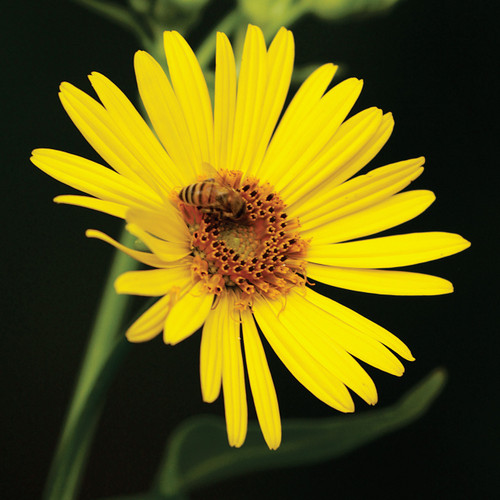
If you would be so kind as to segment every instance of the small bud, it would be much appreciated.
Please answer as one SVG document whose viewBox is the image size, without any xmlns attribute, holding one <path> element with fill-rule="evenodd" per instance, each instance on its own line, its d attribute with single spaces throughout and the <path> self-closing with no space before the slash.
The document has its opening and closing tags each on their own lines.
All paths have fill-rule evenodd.
<svg viewBox="0 0 500 500">
<path fill-rule="evenodd" d="M 355 15 L 371 14 L 383 11 L 393 6 L 398 0 L 359 0 L 355 1 L 351 0 L 310 0 L 308 3 L 309 11 L 321 18 L 329 20 L 333 20 Z"/>
<path fill-rule="evenodd" d="M 289 10 L 295 2 L 294 0 L 239 0 L 239 4 L 244 14 L 250 23 L 261 26 L 265 26 L 270 24 L 277 25 L 285 24 L 288 18 Z"/>
<path fill-rule="evenodd" d="M 128 0 L 128 2 L 131 8 L 135 11 L 141 14 L 145 14 L 149 12 L 151 8 L 152 4 L 152 0 Z"/>
</svg>

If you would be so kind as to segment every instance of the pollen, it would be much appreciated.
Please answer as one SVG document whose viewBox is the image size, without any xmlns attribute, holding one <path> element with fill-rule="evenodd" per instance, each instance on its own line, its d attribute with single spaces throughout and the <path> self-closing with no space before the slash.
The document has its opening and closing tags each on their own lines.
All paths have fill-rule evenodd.
<svg viewBox="0 0 500 500">
<path fill-rule="evenodd" d="M 244 215 L 236 219 L 217 209 L 216 203 L 210 206 L 193 206 L 178 199 L 178 205 L 191 234 L 191 247 L 193 256 L 192 271 L 193 279 L 204 283 L 207 292 L 219 295 L 231 289 L 238 292 L 237 308 L 243 309 L 252 304 L 253 297 L 258 294 L 274 299 L 287 294 L 294 287 L 304 287 L 306 283 L 306 261 L 307 243 L 300 235 L 300 225 L 298 219 L 287 217 L 285 204 L 269 183 L 260 184 L 258 180 L 253 178 L 242 179 L 241 172 L 233 171 L 225 171 L 219 174 L 218 184 L 233 190 L 244 201 L 245 207 Z"/>
</svg>

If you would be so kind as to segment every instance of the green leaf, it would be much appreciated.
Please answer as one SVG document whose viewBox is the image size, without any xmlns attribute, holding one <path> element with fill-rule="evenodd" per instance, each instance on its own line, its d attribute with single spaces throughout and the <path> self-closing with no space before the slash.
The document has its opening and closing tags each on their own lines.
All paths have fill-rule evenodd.
<svg viewBox="0 0 500 500">
<path fill-rule="evenodd" d="M 441 391 L 447 377 L 444 370 L 438 369 L 431 374 L 391 407 L 369 411 L 356 415 L 346 415 L 325 419 L 288 420 L 283 422 L 283 439 L 281 447 L 276 451 L 270 451 L 265 444 L 257 424 L 249 425 L 247 439 L 242 448 L 236 449 L 228 447 L 224 420 L 211 416 L 196 416 L 180 425 L 170 441 L 164 462 L 159 470 L 153 490 L 169 498 L 181 492 L 187 492 L 218 481 L 255 471 L 310 464 L 328 460 L 341 456 L 361 446 L 414 421 L 424 413 Z"/>
</svg>

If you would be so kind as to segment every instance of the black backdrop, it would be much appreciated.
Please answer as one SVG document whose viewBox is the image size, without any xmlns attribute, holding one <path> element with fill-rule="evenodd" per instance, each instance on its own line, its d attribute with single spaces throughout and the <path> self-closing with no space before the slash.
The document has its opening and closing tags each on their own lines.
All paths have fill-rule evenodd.
<svg viewBox="0 0 500 500">
<path fill-rule="evenodd" d="M 366 498 L 370 496 L 417 498 L 479 498 L 492 492 L 498 452 L 497 349 L 498 326 L 493 317 L 497 296 L 497 196 L 494 188 L 498 159 L 493 153 L 494 100 L 495 90 L 493 48 L 496 39 L 486 2 L 429 1 L 403 0 L 388 16 L 333 25 L 308 17 L 294 27 L 298 63 L 332 61 L 345 64 L 344 75 L 362 77 L 366 83 L 356 110 L 373 105 L 394 113 L 397 128 L 373 167 L 423 154 L 427 158 L 425 174 L 413 186 L 436 191 L 437 201 L 426 213 L 402 227 L 401 232 L 436 230 L 457 231 L 473 242 L 472 248 L 460 255 L 418 267 L 418 271 L 434 273 L 453 280 L 457 291 L 452 295 L 429 298 L 397 298 L 336 290 L 331 296 L 397 333 L 411 348 L 417 359 L 401 380 L 369 369 L 379 387 L 380 407 L 391 403 L 437 365 L 449 370 L 448 387 L 428 414 L 415 424 L 336 461 L 313 467 L 274 471 L 241 478 L 196 493 L 194 499 L 252 498 Z M 2 376 L 2 453 L 0 487 L 3 498 L 39 498 L 112 253 L 105 244 L 84 238 L 84 230 L 92 226 L 117 237 L 120 225 L 103 215 L 51 203 L 53 196 L 71 191 L 36 170 L 27 160 L 34 147 L 53 147 L 95 159 L 95 155 L 67 118 L 57 98 L 58 82 L 66 80 L 90 91 L 85 75 L 95 70 L 105 73 L 133 99 L 136 93 L 131 59 L 138 46 L 134 38 L 71 2 L 18 0 L 2 7 L 0 35 L 2 39 L 2 209 L 4 226 L 2 248 L 3 287 L 1 348 Z M 95 439 L 80 498 L 84 499 L 140 492 L 148 486 L 171 428 L 193 413 L 224 414 L 221 402 L 208 406 L 201 402 L 197 370 L 199 339 L 196 335 L 174 348 L 163 346 L 160 339 L 134 348 L 114 383 Z M 334 411 L 312 398 L 271 355 L 270 359 L 283 417 L 332 416 Z M 199 33 L 206 34 L 217 16 L 231 3 L 226 1 L 209 11 Z M 371 411 L 357 399 L 359 411 Z"/>
</svg>

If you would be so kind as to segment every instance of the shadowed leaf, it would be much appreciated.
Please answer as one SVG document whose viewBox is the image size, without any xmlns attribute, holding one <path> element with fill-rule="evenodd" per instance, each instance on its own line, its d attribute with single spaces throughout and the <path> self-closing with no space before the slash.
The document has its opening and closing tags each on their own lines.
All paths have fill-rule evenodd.
<svg viewBox="0 0 500 500">
<path fill-rule="evenodd" d="M 255 471 L 311 464 L 336 458 L 414 421 L 424 413 L 441 391 L 446 379 L 445 370 L 435 370 L 393 406 L 356 415 L 347 415 L 324 419 L 287 420 L 283 422 L 283 443 L 277 451 L 270 451 L 266 446 L 256 423 L 250 425 L 245 444 L 239 449 L 230 448 L 227 443 L 225 424 L 223 419 L 211 416 L 198 416 L 188 420 L 179 426 L 170 441 L 164 463 L 159 470 L 153 490 L 168 498 L 180 492 L 185 492 L 229 478 Z"/>
</svg>

